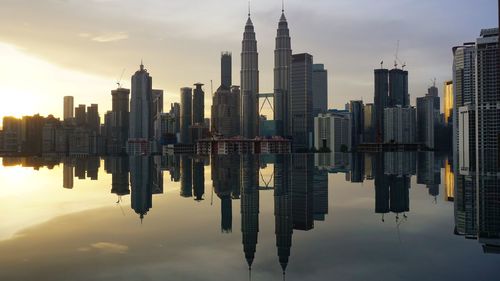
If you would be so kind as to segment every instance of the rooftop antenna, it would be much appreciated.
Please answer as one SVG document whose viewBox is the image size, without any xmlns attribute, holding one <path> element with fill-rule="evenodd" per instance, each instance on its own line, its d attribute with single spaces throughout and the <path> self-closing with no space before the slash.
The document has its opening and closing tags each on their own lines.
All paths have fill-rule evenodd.
<svg viewBox="0 0 500 281">
<path fill-rule="evenodd" d="M 282 0 L 282 13 L 284 13 L 284 0 Z"/>
<path fill-rule="evenodd" d="M 248 17 L 252 16 L 251 15 L 251 11 L 250 0 L 248 2 Z"/>
</svg>

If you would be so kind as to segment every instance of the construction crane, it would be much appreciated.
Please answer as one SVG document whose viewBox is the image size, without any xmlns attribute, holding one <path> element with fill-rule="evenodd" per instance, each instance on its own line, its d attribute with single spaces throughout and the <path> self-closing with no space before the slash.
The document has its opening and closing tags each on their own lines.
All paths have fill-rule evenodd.
<svg viewBox="0 0 500 281">
<path fill-rule="evenodd" d="M 122 80 L 124 73 L 126 69 L 124 67 L 119 78 L 116 83 L 118 87 L 118 88 L 122 88 L 121 80 Z"/>
<path fill-rule="evenodd" d="M 402 62 L 399 57 L 399 54 L 400 42 L 401 41 L 397 40 L 397 44 L 395 53 L 394 66 L 397 70 L 398 64 L 402 64 L 401 65 L 403 71 L 406 66 L 406 62 Z"/>
</svg>

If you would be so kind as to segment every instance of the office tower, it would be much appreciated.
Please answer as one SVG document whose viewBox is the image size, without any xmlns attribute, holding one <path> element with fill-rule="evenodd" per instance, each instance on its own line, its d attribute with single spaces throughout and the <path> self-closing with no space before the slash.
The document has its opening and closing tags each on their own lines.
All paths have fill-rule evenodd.
<svg viewBox="0 0 500 281">
<path fill-rule="evenodd" d="M 351 145 L 354 149 L 363 142 L 364 131 L 364 114 L 363 110 L 364 108 L 363 101 L 358 100 L 356 101 L 350 101 L 350 106 L 349 111 L 351 114 Z"/>
<path fill-rule="evenodd" d="M 190 140 L 189 129 L 192 124 L 192 88 L 186 87 L 181 88 L 181 97 L 180 120 L 180 132 L 181 136 L 180 139 L 181 143 L 185 143 L 186 144 L 191 142 Z"/>
<path fill-rule="evenodd" d="M 293 151 L 303 151 L 311 148 L 313 144 L 313 131 L 314 121 L 313 117 L 312 74 L 313 56 L 304 52 L 303 54 L 296 54 L 292 56 L 291 86 L 290 101 L 290 107 L 289 116 L 290 120 L 289 125 L 289 132 L 293 139 Z"/>
<path fill-rule="evenodd" d="M 64 112 L 63 117 L 64 115 L 64 120 L 66 120 L 70 119 L 74 117 L 74 97 L 72 96 L 65 96 L 64 99 Z"/>
<path fill-rule="evenodd" d="M 241 227 L 243 248 L 246 260 L 250 270 L 255 257 L 256 247 L 258 242 L 259 222 L 259 162 L 257 156 L 250 154 L 243 154 L 241 158 L 241 202 L 240 206 L 241 210 Z"/>
<path fill-rule="evenodd" d="M 416 137 L 416 111 L 414 107 L 409 107 L 405 108 L 398 106 L 391 108 L 386 108 L 384 111 L 384 142 L 388 142 L 402 144 L 410 144 L 415 143 Z"/>
<path fill-rule="evenodd" d="M 444 111 L 445 123 L 448 124 L 451 122 L 452 114 L 454 105 L 453 90 L 453 81 L 446 81 L 444 84 Z"/>
<path fill-rule="evenodd" d="M 439 95 L 439 91 L 434 82 L 434 84 L 430 87 L 428 89 L 428 93 L 425 95 L 434 99 L 434 109 L 439 112 L 440 112 L 441 108 L 441 105 Z"/>
<path fill-rule="evenodd" d="M 499 68 L 498 64 L 499 46 L 498 40 L 499 36 L 499 31 L 497 27 L 490 29 L 482 29 L 479 37 L 476 42 L 477 57 L 476 64 L 476 94 L 475 98 L 476 110 L 476 165 L 478 177 L 478 181 L 482 181 L 481 176 L 489 173 L 493 174 L 500 175 L 500 107 L 499 103 L 500 99 L 500 85 L 497 80 Z"/>
<path fill-rule="evenodd" d="M 112 99 L 112 112 L 110 116 L 111 120 L 107 119 L 105 123 L 108 132 L 106 136 L 108 145 L 108 153 L 113 154 L 120 154 L 125 152 L 126 144 L 128 138 L 129 132 L 129 114 L 130 116 L 129 108 L 130 102 L 129 104 L 130 91 L 129 89 L 120 88 L 111 91 Z"/>
<path fill-rule="evenodd" d="M 140 69 L 132 76 L 131 80 L 132 90 L 131 88 L 129 138 L 129 154 L 149 154 L 150 152 L 149 143 L 153 137 L 152 102 L 152 78 L 144 67 L 141 61 Z"/>
<path fill-rule="evenodd" d="M 95 133 L 98 134 L 100 133 L 100 117 L 98 111 L 98 105 L 96 104 L 91 104 L 91 106 L 87 107 L 87 124 L 90 131 Z"/>
<path fill-rule="evenodd" d="M 79 106 L 75 108 L 75 121 L 77 126 L 82 126 L 82 127 L 87 125 L 87 119 L 86 106 L 82 104 L 79 105 Z"/>
<path fill-rule="evenodd" d="M 429 148 L 432 149 L 435 147 L 435 103 L 436 99 L 432 96 L 427 95 L 424 97 L 417 98 L 416 102 L 417 122 L 417 142 L 424 144 Z"/>
<path fill-rule="evenodd" d="M 371 143 L 375 142 L 375 134 L 374 136 L 375 128 L 375 123 L 374 125 L 375 118 L 374 103 L 370 103 L 365 105 L 363 110 L 364 116 L 364 125 L 363 142 L 366 143 Z"/>
<path fill-rule="evenodd" d="M 153 121 L 158 119 L 159 115 L 164 112 L 163 105 L 163 99 L 164 91 L 159 89 L 152 89 L 152 108 L 151 106 L 152 114 L 152 119 Z"/>
<path fill-rule="evenodd" d="M 175 134 L 179 134 L 180 132 L 180 104 L 178 103 L 172 103 L 171 106 L 171 108 L 169 112 L 170 116 L 174 119 L 174 132 Z"/>
<path fill-rule="evenodd" d="M 240 134 L 240 92 L 239 87 L 235 86 L 227 88 L 223 85 L 221 85 L 214 94 L 211 109 L 211 130 L 213 134 L 218 134 L 227 137 L 232 137 Z"/>
<path fill-rule="evenodd" d="M 313 117 L 315 117 L 320 113 L 326 113 L 328 105 L 328 77 L 327 70 L 325 69 L 323 64 L 313 64 L 312 84 L 313 90 Z"/>
<path fill-rule="evenodd" d="M 352 125 L 351 116 L 348 112 L 331 112 L 324 114 L 320 114 L 314 118 L 315 149 L 320 150 L 328 149 L 332 152 L 346 152 L 351 150 Z"/>
<path fill-rule="evenodd" d="M 406 107 L 410 106 L 409 96 L 408 89 L 408 71 L 403 71 L 405 70 L 395 68 L 389 71 L 389 101 L 390 99 L 389 105 L 392 107 L 400 106 L 402 107 Z"/>
<path fill-rule="evenodd" d="M 225 87 L 226 88 L 230 88 L 232 85 L 232 56 L 231 52 L 222 52 L 221 55 L 221 85 Z"/>
<path fill-rule="evenodd" d="M 277 128 L 276 135 L 284 136 L 288 135 L 289 108 L 290 86 L 290 71 L 292 54 L 291 45 L 291 40 L 287 22 L 283 9 L 278 25 L 277 33 L 275 41 L 274 62 L 274 119 L 276 122 Z"/>
<path fill-rule="evenodd" d="M 241 109 L 241 133 L 244 138 L 254 139 L 258 135 L 259 129 L 259 101 L 258 97 L 259 91 L 259 79 L 258 60 L 257 43 L 253 25 L 249 13 L 243 36 L 241 59 Z"/>
<path fill-rule="evenodd" d="M 194 84 L 195 88 L 193 91 L 192 102 L 192 124 L 204 124 L 204 92 L 202 88 L 203 84 L 199 83 L 195 83 L 197 84 Z"/>
<path fill-rule="evenodd" d="M 389 86 L 388 82 L 389 72 L 387 69 L 375 69 L 374 72 L 374 83 L 375 87 L 374 98 L 374 113 L 375 117 L 374 124 L 374 138 L 375 142 L 379 143 L 383 142 L 384 132 L 384 109 L 389 106 Z"/>
<path fill-rule="evenodd" d="M 465 45 L 459 46 L 453 48 L 453 80 L 454 102 L 452 120 L 453 118 L 453 151 L 454 167 L 457 167 L 459 156 L 459 108 L 466 105 L 474 104 L 475 100 L 476 77 L 475 72 L 476 50 L 475 43 L 466 43 Z M 476 129 L 470 128 L 474 131 Z"/>
</svg>

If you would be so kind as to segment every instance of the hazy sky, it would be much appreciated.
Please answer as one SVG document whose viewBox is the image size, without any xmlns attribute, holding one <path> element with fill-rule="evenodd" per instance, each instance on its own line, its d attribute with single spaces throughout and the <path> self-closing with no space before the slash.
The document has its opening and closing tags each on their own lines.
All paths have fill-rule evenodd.
<svg viewBox="0 0 500 281">
<path fill-rule="evenodd" d="M 214 80 L 214 91 L 220 83 L 220 51 L 233 52 L 233 84 L 239 84 L 240 57 L 242 34 L 247 15 L 247 0 L 2 0 L 0 12 L 0 85 L 0 118 L 6 115 L 43 114 L 53 113 L 61 118 L 63 95 L 75 95 L 75 105 L 82 103 L 99 103 L 101 118 L 110 107 L 112 90 L 123 69 L 126 69 L 122 81 L 125 87 L 130 87 L 130 76 L 138 69 L 141 58 L 153 78 L 153 87 L 165 90 L 166 111 L 170 102 L 179 102 L 179 88 L 198 82 L 205 83 L 207 115 L 211 103 L 210 80 Z M 475 40 L 482 28 L 497 27 L 497 0 L 286 0 L 286 13 L 288 19 L 294 53 L 307 52 L 313 54 L 315 63 L 324 63 L 329 72 L 329 107 L 342 107 L 348 100 L 361 98 L 366 102 L 373 101 L 373 71 L 383 59 L 388 67 L 393 64 L 396 42 L 400 41 L 399 57 L 406 62 L 409 72 L 411 100 L 424 93 L 435 76 L 441 93 L 443 81 L 451 78 L 451 48 L 455 45 Z M 274 40 L 281 7 L 281 0 L 252 0 L 252 12 L 258 43 L 261 92 L 272 92 Z"/>
</svg>

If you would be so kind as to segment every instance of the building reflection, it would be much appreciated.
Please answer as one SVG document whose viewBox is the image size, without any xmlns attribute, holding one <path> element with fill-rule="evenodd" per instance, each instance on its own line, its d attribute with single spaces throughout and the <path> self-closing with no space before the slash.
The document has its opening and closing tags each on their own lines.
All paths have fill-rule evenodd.
<svg viewBox="0 0 500 281">
<path fill-rule="evenodd" d="M 239 199 L 240 195 L 240 155 L 230 155 L 226 156 L 218 155 L 213 155 L 211 160 L 212 166 L 211 173 L 213 188 L 221 203 L 221 231 L 224 233 L 228 233 L 232 232 L 232 199 Z"/>
</svg>

